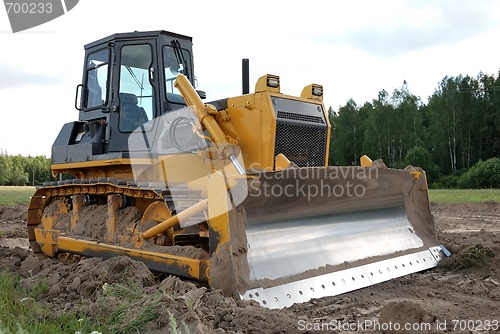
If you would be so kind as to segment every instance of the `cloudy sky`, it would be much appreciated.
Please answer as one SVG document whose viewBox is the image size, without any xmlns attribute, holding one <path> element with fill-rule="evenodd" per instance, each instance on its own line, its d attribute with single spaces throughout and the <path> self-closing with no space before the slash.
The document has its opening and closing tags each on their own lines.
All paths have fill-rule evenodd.
<svg viewBox="0 0 500 334">
<path fill-rule="evenodd" d="M 5 10 L 0 10 L 0 149 L 10 154 L 50 156 L 50 148 L 63 124 L 77 119 L 78 114 L 74 107 L 75 88 L 81 81 L 83 61 L 83 45 L 114 33 L 138 30 L 168 30 L 193 37 L 195 68 L 199 89 L 206 91 L 208 101 L 241 94 L 241 58 L 250 58 L 251 88 L 259 76 L 269 73 L 281 76 L 281 92 L 297 96 L 305 85 L 316 83 L 324 85 L 324 103 L 336 110 L 351 97 L 359 104 L 375 99 L 381 89 L 391 92 L 407 80 L 410 91 L 426 102 L 444 76 L 468 75 L 475 76 L 481 71 L 490 74 L 497 74 L 500 68 L 500 2 L 492 0 L 471 1 L 453 0 L 336 1 L 328 0 L 304 1 L 194 1 L 155 1 L 81 0 L 73 10 L 52 21 L 24 32 L 12 34 Z"/>
</svg>

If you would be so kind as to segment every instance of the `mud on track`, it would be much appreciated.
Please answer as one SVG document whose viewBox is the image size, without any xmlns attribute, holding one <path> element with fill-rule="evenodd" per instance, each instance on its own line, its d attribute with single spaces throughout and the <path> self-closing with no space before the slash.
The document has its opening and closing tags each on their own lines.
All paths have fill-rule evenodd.
<svg viewBox="0 0 500 334">
<path fill-rule="evenodd" d="M 191 333 L 303 333 L 308 332 L 381 333 L 383 324 L 394 323 L 428 323 L 412 333 L 500 333 L 494 326 L 486 326 L 486 321 L 500 321 L 500 204 L 493 202 L 469 204 L 431 204 L 439 240 L 454 253 L 448 260 L 457 259 L 465 253 L 467 247 L 477 245 L 492 250 L 494 254 L 489 263 L 480 268 L 462 269 L 451 269 L 445 265 L 425 272 L 417 273 L 344 295 L 322 298 L 281 310 L 267 310 L 251 302 L 235 301 L 205 287 L 173 277 L 155 276 L 141 263 L 122 257 L 104 261 L 100 259 L 86 259 L 76 263 L 66 263 L 50 259 L 40 259 L 30 255 L 25 238 L 26 207 L 20 206 L 12 208 L 0 207 L 0 270 L 7 270 L 19 273 L 22 277 L 21 284 L 27 288 L 42 281 L 47 282 L 47 293 L 40 297 L 40 301 L 50 304 L 54 312 L 64 312 L 83 305 L 91 316 L 105 315 L 117 308 L 121 301 L 106 293 L 106 287 L 133 282 L 140 293 L 158 297 L 157 318 L 144 325 L 142 333 L 164 333 L 168 331 L 170 313 L 180 322 L 184 322 Z M 130 305 L 139 313 L 141 307 L 152 307 L 146 303 Z M 386 333 L 392 333 L 391 328 L 386 327 Z M 359 329 L 358 324 L 366 326 Z M 413 331 L 399 331 L 409 333 Z"/>
</svg>

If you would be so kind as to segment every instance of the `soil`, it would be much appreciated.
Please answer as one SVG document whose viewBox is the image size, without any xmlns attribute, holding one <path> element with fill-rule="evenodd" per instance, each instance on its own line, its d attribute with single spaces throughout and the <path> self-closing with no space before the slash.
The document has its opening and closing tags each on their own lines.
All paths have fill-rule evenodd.
<svg viewBox="0 0 500 334">
<path fill-rule="evenodd" d="M 65 232 L 68 236 L 83 237 L 88 240 L 101 241 L 106 241 L 107 237 L 107 225 L 106 218 L 108 213 L 107 205 L 91 205 L 81 208 L 79 214 L 78 223 L 75 229 L 71 231 L 71 216 L 67 213 L 57 214 L 58 202 L 53 202 L 44 209 L 44 214 L 55 216 L 54 228 Z M 132 247 L 131 238 L 134 234 L 131 229 L 137 228 L 138 231 L 144 231 L 158 223 L 156 221 L 147 221 L 141 224 L 142 213 L 138 208 L 130 206 L 123 209 L 119 209 L 117 217 L 116 228 L 117 234 L 121 236 L 126 241 L 122 241 L 120 245 L 124 247 Z M 148 251 L 153 251 L 198 259 L 209 259 L 209 253 L 203 249 L 190 246 L 164 246 L 155 244 L 154 240 L 146 240 L 141 248 Z"/>
<path fill-rule="evenodd" d="M 254 302 L 234 300 L 223 296 L 220 291 L 174 277 L 159 276 L 152 273 L 141 263 L 121 256 L 107 260 L 95 258 L 81 260 L 75 264 L 60 260 L 35 257 L 27 248 L 25 221 L 27 207 L 21 206 L 12 208 L 0 207 L 0 271 L 8 270 L 21 274 L 21 285 L 29 288 L 41 282 L 46 282 L 47 292 L 40 296 L 40 301 L 50 304 L 54 312 L 65 312 L 83 304 L 91 315 L 108 314 L 118 307 L 121 301 L 107 293 L 107 289 L 133 282 L 138 292 L 150 296 L 162 296 L 158 301 L 159 316 L 144 326 L 141 333 L 169 333 L 171 316 L 185 324 L 190 333 L 312 333 L 316 332 L 341 333 L 499 333 L 500 309 L 500 205 L 497 201 L 471 204 L 431 204 L 438 238 L 453 254 L 435 269 L 413 274 L 342 295 L 317 299 L 280 310 L 267 310 Z M 458 269 L 450 264 L 464 256 L 471 247 L 490 250 L 489 261 L 480 267 Z M 132 305 L 133 311 L 139 313 L 141 308 L 151 307 L 151 303 L 136 303 Z M 398 330 L 398 324 L 417 324 L 407 330 Z"/>
</svg>

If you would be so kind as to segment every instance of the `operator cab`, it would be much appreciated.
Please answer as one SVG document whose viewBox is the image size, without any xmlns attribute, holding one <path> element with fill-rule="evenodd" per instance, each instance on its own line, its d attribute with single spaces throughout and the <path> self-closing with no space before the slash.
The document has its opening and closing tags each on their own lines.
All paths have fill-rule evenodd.
<svg viewBox="0 0 500 334">
<path fill-rule="evenodd" d="M 152 31 L 115 34 L 85 45 L 85 58 L 82 84 L 78 85 L 75 106 L 79 111 L 79 121 L 65 124 L 53 147 L 53 163 L 62 163 L 93 160 L 97 155 L 109 154 L 110 158 L 126 156 L 129 149 L 127 142 L 129 135 L 140 127 L 145 132 L 152 131 L 151 121 L 171 111 L 185 107 L 185 103 L 180 93 L 173 85 L 178 73 L 184 74 L 194 86 L 195 82 L 193 67 L 192 37 L 164 31 Z"/>
<path fill-rule="evenodd" d="M 85 46 L 85 67 L 80 97 L 80 116 L 82 120 L 95 117 L 96 112 L 118 112 L 122 105 L 135 104 L 134 95 L 137 99 L 137 106 L 143 109 L 145 114 L 139 116 L 137 121 L 141 121 L 146 115 L 149 120 L 166 112 L 186 106 L 181 95 L 173 85 L 177 74 L 181 73 L 188 77 L 194 86 L 194 80 L 192 56 L 192 41 L 191 37 L 181 35 L 164 31 L 153 31 L 115 34 L 89 44 Z"/>
</svg>

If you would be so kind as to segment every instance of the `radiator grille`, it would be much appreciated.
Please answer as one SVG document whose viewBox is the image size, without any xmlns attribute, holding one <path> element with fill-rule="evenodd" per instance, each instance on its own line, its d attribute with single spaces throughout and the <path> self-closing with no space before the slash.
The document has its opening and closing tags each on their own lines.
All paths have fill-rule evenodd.
<svg viewBox="0 0 500 334">
<path fill-rule="evenodd" d="M 282 111 L 277 111 L 277 117 L 282 119 L 286 119 L 298 121 L 316 123 L 321 124 L 325 124 L 323 117 L 314 116 L 301 114 Z"/>
<path fill-rule="evenodd" d="M 278 118 L 276 133 L 275 155 L 282 153 L 291 161 L 301 167 L 324 166 L 325 162 L 327 137 L 327 126 L 313 126 L 305 124 L 301 125 L 285 123 L 280 122 Z"/>
</svg>

